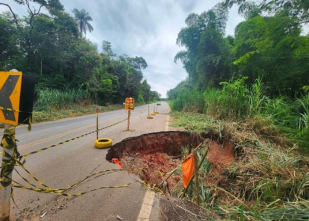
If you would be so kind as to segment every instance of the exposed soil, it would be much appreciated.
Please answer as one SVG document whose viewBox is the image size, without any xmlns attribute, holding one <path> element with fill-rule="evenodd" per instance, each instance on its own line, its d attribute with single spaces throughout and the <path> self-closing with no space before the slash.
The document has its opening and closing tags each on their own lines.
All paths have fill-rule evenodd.
<svg viewBox="0 0 309 221">
<path fill-rule="evenodd" d="M 210 173 L 205 181 L 209 185 L 217 184 L 226 180 L 225 176 L 223 174 L 224 168 L 230 164 L 234 160 L 233 145 L 229 142 L 223 142 L 223 146 L 214 140 L 218 140 L 218 137 L 216 133 L 212 132 L 205 134 L 198 134 L 181 131 L 173 131 L 171 132 L 162 132 L 147 134 L 136 137 L 128 138 L 119 143 L 115 144 L 108 152 L 106 159 L 110 161 L 114 158 L 117 158 L 124 169 L 131 173 L 138 175 L 140 178 L 153 185 L 160 185 L 172 170 L 181 164 L 183 158 L 181 148 L 185 147 L 190 149 L 195 148 L 199 143 L 203 142 L 209 146 L 209 151 L 207 156 L 212 168 Z M 175 174 L 168 179 L 168 184 L 170 190 L 181 180 L 181 176 Z"/>
<path fill-rule="evenodd" d="M 192 149 L 202 143 L 209 147 L 207 157 L 208 161 L 211 166 L 211 170 L 204 181 L 206 185 L 223 185 L 228 184 L 227 178 L 224 174 L 224 170 L 235 160 L 232 143 L 225 141 L 220 142 L 219 135 L 211 131 L 206 134 L 199 134 L 182 131 L 174 131 L 170 132 L 163 132 L 147 134 L 136 137 L 128 138 L 119 143 L 115 144 L 108 152 L 106 159 L 110 161 L 114 158 L 117 158 L 124 169 L 133 174 L 137 175 L 148 183 L 162 188 L 164 192 L 168 193 L 168 191 L 174 189 L 175 185 L 182 180 L 182 176 L 175 173 L 167 180 L 168 188 L 164 188 L 162 181 L 168 177 L 169 173 L 182 163 L 184 156 L 183 157 L 184 148 Z M 209 211 L 201 208 L 194 204 L 188 201 L 165 196 L 161 196 L 160 203 L 161 220 L 206 220 L 218 217 Z"/>
<path fill-rule="evenodd" d="M 146 181 L 151 184 L 159 185 L 166 174 L 175 168 L 181 163 L 181 159 L 173 159 L 173 156 L 170 156 L 165 153 L 144 154 L 139 152 L 134 155 L 129 154 L 120 159 L 120 163 L 123 167 L 125 169 L 132 173 L 139 175 L 141 179 Z M 177 183 L 180 179 L 179 175 L 175 180 Z"/>
<path fill-rule="evenodd" d="M 128 138 L 113 146 L 108 152 L 106 159 L 110 161 L 113 158 L 118 158 L 120 163 L 124 169 L 131 173 L 138 175 L 140 178 L 153 185 L 159 185 L 167 175 L 167 173 L 171 171 L 181 164 L 182 154 L 182 147 L 193 148 L 195 147 L 204 140 L 203 135 L 190 133 L 181 131 L 174 131 L 170 132 L 165 132 L 153 133 L 131 138 Z M 173 186 L 179 182 L 181 178 L 179 175 L 173 175 L 168 181 L 169 189 L 173 188 Z"/>
<path fill-rule="evenodd" d="M 233 151 L 233 145 L 229 142 L 224 142 L 223 145 L 219 145 L 218 143 L 214 141 L 210 141 L 209 150 L 208 154 L 207 155 L 209 163 L 210 161 L 211 166 L 211 170 L 206 179 L 205 182 L 206 185 L 216 185 L 220 183 L 223 184 L 227 179 L 223 173 L 224 169 L 235 159 Z"/>
<path fill-rule="evenodd" d="M 163 132 L 151 133 L 135 137 L 131 137 L 124 140 L 112 146 L 112 147 L 108 152 L 106 158 L 109 162 L 113 158 L 117 158 L 121 160 L 123 156 L 128 154 L 135 155 L 138 153 L 143 154 L 165 153 L 170 156 L 176 156 L 181 154 L 181 147 L 187 146 L 191 148 L 196 146 L 204 140 L 205 136 L 212 137 L 212 134 L 199 134 L 191 133 L 183 131 L 172 131 L 168 132 Z"/>
</svg>

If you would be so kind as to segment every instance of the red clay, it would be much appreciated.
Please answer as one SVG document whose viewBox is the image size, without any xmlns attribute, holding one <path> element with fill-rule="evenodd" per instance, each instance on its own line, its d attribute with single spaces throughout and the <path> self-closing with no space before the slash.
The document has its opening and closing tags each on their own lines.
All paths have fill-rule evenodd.
<svg viewBox="0 0 309 221">
<path fill-rule="evenodd" d="M 220 183 L 225 183 L 223 182 L 228 180 L 226 178 L 223 174 L 224 168 L 226 168 L 230 163 L 234 161 L 235 158 L 233 152 L 233 145 L 229 142 L 225 142 L 222 146 L 217 143 L 213 141 L 210 144 L 210 148 L 207 156 L 212 168 L 211 167 L 211 171 L 207 176 L 205 183 L 207 185 L 216 185 Z"/>
<path fill-rule="evenodd" d="M 137 153 L 123 156 L 120 160 L 120 164 L 124 167 L 123 168 L 130 172 L 140 176 L 140 178 L 151 184 L 159 185 L 162 181 L 167 173 L 173 170 L 182 161 L 179 159 L 173 159 L 173 156 L 169 156 L 165 153 L 145 154 L 141 152 Z M 180 180 L 179 176 L 175 176 L 175 182 L 169 182 L 170 188 Z M 174 179 L 173 177 L 170 178 Z"/>
<path fill-rule="evenodd" d="M 234 161 L 235 158 L 233 154 L 233 145 L 229 142 L 225 142 L 222 146 L 217 143 L 214 141 L 212 141 L 210 145 L 210 148 L 207 156 L 210 163 L 216 167 L 220 167 L 229 165 L 230 163 Z"/>
<path fill-rule="evenodd" d="M 119 159 L 121 165 L 129 172 L 137 175 L 142 179 L 151 184 L 159 185 L 168 175 L 167 173 L 171 171 L 181 164 L 181 148 L 190 146 L 194 148 L 200 143 L 203 142 L 208 143 L 210 147 L 207 157 L 211 165 L 211 172 L 206 176 L 205 185 L 214 185 L 219 184 L 224 185 L 227 180 L 223 173 L 225 168 L 235 159 L 233 152 L 233 145 L 229 142 L 224 142 L 222 146 L 213 140 L 218 140 L 218 136 L 212 132 L 202 135 L 185 132 L 158 132 L 125 139 L 121 142 L 113 146 L 108 152 L 106 159 L 110 161 L 114 157 Z M 171 189 L 182 179 L 181 175 L 175 174 L 168 179 L 169 188 Z"/>
</svg>

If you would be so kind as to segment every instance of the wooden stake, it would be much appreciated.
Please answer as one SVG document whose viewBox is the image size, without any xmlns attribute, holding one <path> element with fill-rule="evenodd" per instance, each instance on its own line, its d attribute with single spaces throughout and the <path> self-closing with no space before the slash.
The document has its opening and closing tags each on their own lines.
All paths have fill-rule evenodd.
<svg viewBox="0 0 309 221">
<path fill-rule="evenodd" d="M 200 205 L 199 194 L 199 185 L 198 176 L 199 178 L 198 173 L 198 161 L 197 150 L 193 151 L 194 169 L 195 183 L 196 190 L 197 204 Z"/>
<path fill-rule="evenodd" d="M 188 189 L 188 188 L 190 185 L 193 179 L 194 175 L 195 174 L 193 174 L 188 184 L 188 185 L 179 196 L 179 198 L 184 197 Z M 207 155 L 209 148 L 208 146 L 207 148 L 200 162 L 199 161 L 198 169 L 198 171 L 201 166 L 203 162 Z"/>
<path fill-rule="evenodd" d="M 127 131 L 129 131 L 130 122 L 130 118 L 131 110 L 128 110 L 128 120 L 127 127 Z"/>
</svg>

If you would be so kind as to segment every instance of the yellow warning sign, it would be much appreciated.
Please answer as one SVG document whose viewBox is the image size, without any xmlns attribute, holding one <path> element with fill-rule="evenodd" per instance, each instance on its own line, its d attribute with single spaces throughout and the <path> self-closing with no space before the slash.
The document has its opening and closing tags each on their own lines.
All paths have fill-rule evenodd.
<svg viewBox="0 0 309 221">
<path fill-rule="evenodd" d="M 21 85 L 22 79 L 22 72 L 0 72 L 0 123 L 1 123 L 16 125 L 18 124 L 19 111 L 18 113 L 20 102 Z"/>
<path fill-rule="evenodd" d="M 126 97 L 125 104 L 125 110 L 134 110 L 134 99 L 131 97 L 127 98 Z"/>
</svg>

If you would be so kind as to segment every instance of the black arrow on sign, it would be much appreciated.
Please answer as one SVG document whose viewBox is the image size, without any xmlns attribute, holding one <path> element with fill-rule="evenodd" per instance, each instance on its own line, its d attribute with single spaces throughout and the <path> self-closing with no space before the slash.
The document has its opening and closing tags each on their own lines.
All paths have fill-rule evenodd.
<svg viewBox="0 0 309 221">
<path fill-rule="evenodd" d="M 9 97 L 10 97 L 20 76 L 18 75 L 9 75 L 9 76 L 6 81 L 2 87 L 0 91 L 0 106 L 5 108 L 9 108 L 13 109 L 11 101 Z M 16 121 L 15 120 L 15 116 L 13 111 L 11 111 L 3 110 L 3 113 L 6 120 Z"/>
</svg>

